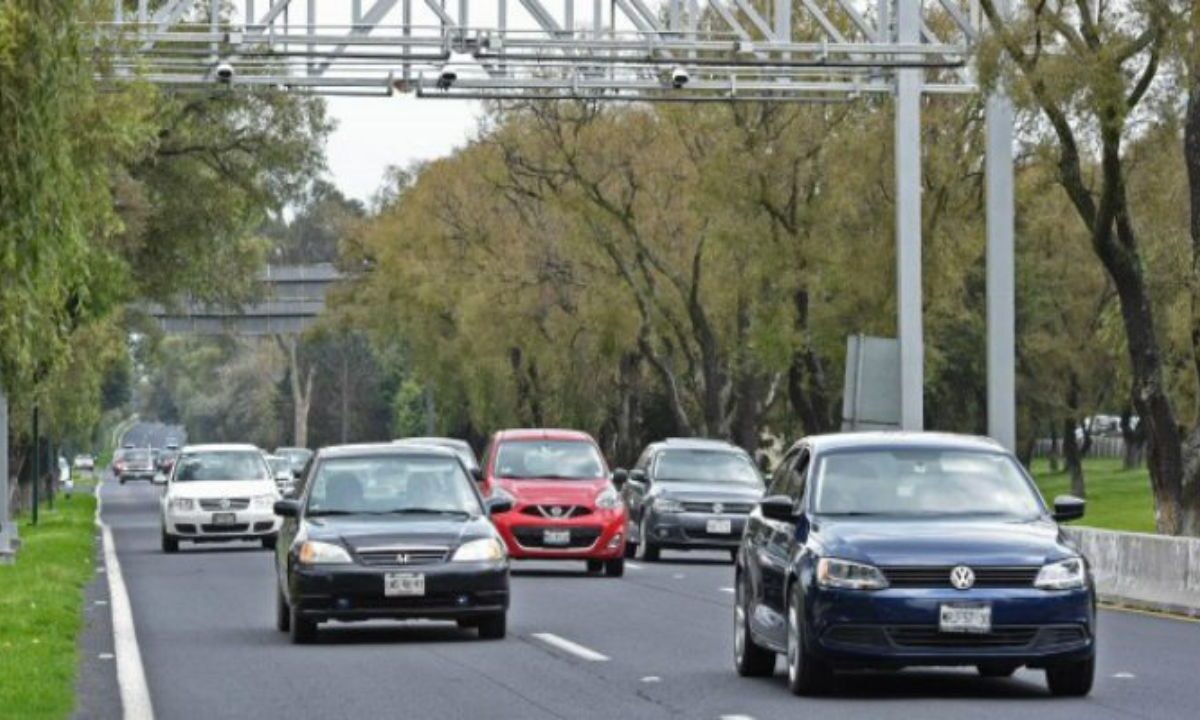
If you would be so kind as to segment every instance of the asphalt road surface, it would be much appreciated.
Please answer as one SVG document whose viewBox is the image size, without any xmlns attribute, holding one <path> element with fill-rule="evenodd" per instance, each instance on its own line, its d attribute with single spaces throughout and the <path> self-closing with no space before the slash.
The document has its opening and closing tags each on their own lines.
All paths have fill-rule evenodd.
<svg viewBox="0 0 1200 720">
<path fill-rule="evenodd" d="M 438 623 L 324 625 L 317 645 L 294 646 L 273 626 L 273 567 L 270 553 L 251 545 L 206 545 L 169 556 L 159 552 L 158 487 L 106 483 L 102 490 L 105 520 L 111 525 L 128 589 L 154 709 L 159 719 L 288 718 L 690 718 L 1017 718 L 1197 718 L 1200 712 L 1200 624 L 1107 610 L 1100 619 L 1100 658 L 1097 685 L 1090 699 L 1050 699 L 1041 672 L 1021 671 L 1013 679 L 986 680 L 967 670 L 930 670 L 842 675 L 831 697 L 794 699 L 785 688 L 782 660 L 773 679 L 742 679 L 732 670 L 732 566 L 721 555 L 664 554 L 664 563 L 631 563 L 623 580 L 583 574 L 583 563 L 516 565 L 507 640 L 479 642 L 473 632 Z M 79 717 L 108 717 L 111 710 L 91 709 L 87 692 L 80 699 Z"/>
</svg>

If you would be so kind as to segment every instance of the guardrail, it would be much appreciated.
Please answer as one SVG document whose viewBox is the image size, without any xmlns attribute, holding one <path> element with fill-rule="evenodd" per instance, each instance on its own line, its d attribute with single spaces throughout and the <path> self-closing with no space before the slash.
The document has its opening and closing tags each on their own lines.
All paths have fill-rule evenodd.
<svg viewBox="0 0 1200 720">
<path fill-rule="evenodd" d="M 1115 604 L 1200 617 L 1200 538 L 1185 538 L 1148 534 L 1110 531 L 1084 527 L 1065 527 L 1065 531 L 1089 562 L 1101 600 Z"/>
</svg>

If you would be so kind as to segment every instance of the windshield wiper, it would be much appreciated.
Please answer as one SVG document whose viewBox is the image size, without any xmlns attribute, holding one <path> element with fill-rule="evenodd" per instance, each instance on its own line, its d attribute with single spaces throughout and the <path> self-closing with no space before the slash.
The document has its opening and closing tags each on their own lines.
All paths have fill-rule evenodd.
<svg viewBox="0 0 1200 720">
<path fill-rule="evenodd" d="M 330 516 L 342 516 L 360 514 L 356 512 L 347 510 L 329 509 L 322 510 L 311 510 L 306 513 L 307 517 Z"/>
<path fill-rule="evenodd" d="M 465 517 L 470 517 L 472 513 L 462 510 L 427 508 L 397 508 L 397 509 L 377 511 L 372 511 L 371 514 L 388 515 L 430 514 L 451 515 Z"/>
</svg>

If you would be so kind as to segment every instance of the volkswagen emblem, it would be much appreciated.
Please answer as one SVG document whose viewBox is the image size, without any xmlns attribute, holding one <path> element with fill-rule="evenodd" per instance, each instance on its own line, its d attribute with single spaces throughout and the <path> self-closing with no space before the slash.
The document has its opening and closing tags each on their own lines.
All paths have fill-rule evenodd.
<svg viewBox="0 0 1200 720">
<path fill-rule="evenodd" d="M 227 498 L 222 498 L 219 503 L 219 507 L 223 510 L 228 510 L 231 506 L 231 501 Z"/>
<path fill-rule="evenodd" d="M 396 556 L 396 560 L 397 564 L 402 565 L 407 565 L 410 561 L 410 556 L 406 553 L 401 553 Z"/>
<path fill-rule="evenodd" d="M 713 506 L 713 512 L 716 514 L 722 514 L 724 511 L 724 506 L 721 502 L 716 502 Z"/>
<path fill-rule="evenodd" d="M 557 518 L 562 516 L 565 510 L 560 506 L 554 506 L 550 508 L 550 512 L 552 516 Z"/>
<path fill-rule="evenodd" d="M 957 566 L 952 569 L 950 575 L 950 581 L 954 588 L 961 590 L 966 590 L 972 588 L 975 582 L 975 575 L 972 569 L 966 566 Z"/>
</svg>

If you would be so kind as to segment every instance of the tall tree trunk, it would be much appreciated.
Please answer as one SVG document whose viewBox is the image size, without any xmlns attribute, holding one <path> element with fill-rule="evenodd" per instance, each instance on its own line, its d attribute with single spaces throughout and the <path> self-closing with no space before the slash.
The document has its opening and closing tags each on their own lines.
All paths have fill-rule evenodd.
<svg viewBox="0 0 1200 720">
<path fill-rule="evenodd" d="M 1188 179 L 1188 190 L 1190 217 L 1190 233 L 1192 245 L 1192 324 L 1191 329 L 1193 365 L 1200 387 L 1200 3 L 1192 3 L 1188 65 L 1188 98 L 1184 126 L 1184 156 Z M 1184 453 L 1185 468 L 1181 491 L 1182 514 L 1181 529 L 1186 535 L 1200 536 L 1200 412 L 1197 412 L 1194 428 L 1188 437 Z"/>
<path fill-rule="evenodd" d="M 1123 468 L 1128 471 L 1141 467 L 1143 459 L 1143 451 L 1145 440 L 1144 428 L 1139 421 L 1135 428 L 1133 421 L 1131 408 L 1127 406 L 1122 412 L 1120 418 L 1120 426 L 1123 442 Z"/>
<path fill-rule="evenodd" d="M 809 297 L 807 290 L 799 289 L 794 293 L 793 300 L 796 316 L 795 325 L 797 332 L 806 340 L 805 345 L 794 352 L 788 369 L 787 382 L 788 399 L 801 422 L 804 434 L 819 434 L 835 430 L 832 408 L 833 398 L 828 386 L 828 379 L 821 359 L 806 341 L 809 335 L 808 321 Z"/>
<path fill-rule="evenodd" d="M 1058 427 L 1055 422 L 1050 422 L 1050 447 L 1048 455 L 1050 470 L 1053 474 L 1061 471 L 1061 459 Z"/>
<path fill-rule="evenodd" d="M 293 334 L 288 336 L 276 336 L 276 340 L 283 350 L 288 360 L 289 374 L 293 405 L 293 444 L 298 447 L 308 447 L 308 423 L 311 404 L 315 368 L 311 366 L 302 370 L 298 355 L 298 338 Z"/>
<path fill-rule="evenodd" d="M 341 350 L 341 394 L 340 431 L 340 440 L 342 444 L 348 443 L 350 410 L 349 403 L 350 391 L 349 368 L 349 362 L 345 345 Z"/>
<path fill-rule="evenodd" d="M 1082 498 L 1086 497 L 1086 488 L 1081 456 L 1076 434 L 1078 424 L 1074 417 L 1064 419 L 1062 427 L 1063 433 L 1063 452 L 1066 468 L 1070 476 L 1071 493 L 1076 496 Z"/>
</svg>

